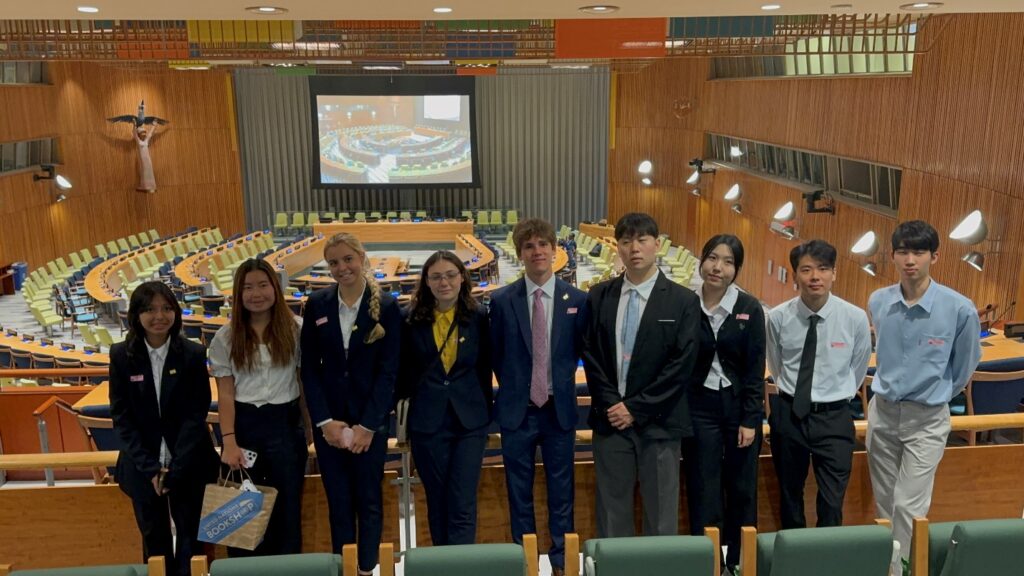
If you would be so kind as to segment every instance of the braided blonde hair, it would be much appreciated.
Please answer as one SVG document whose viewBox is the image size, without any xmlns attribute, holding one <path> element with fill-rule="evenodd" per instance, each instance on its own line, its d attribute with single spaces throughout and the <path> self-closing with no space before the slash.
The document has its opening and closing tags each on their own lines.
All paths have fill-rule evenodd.
<svg viewBox="0 0 1024 576">
<path fill-rule="evenodd" d="M 363 274 L 370 291 L 370 299 L 368 303 L 368 312 L 375 325 L 364 339 L 364 343 L 370 344 L 384 337 L 385 331 L 380 323 L 381 305 L 381 289 L 370 270 L 369 260 L 362 244 L 353 234 L 343 232 L 334 235 L 325 243 L 324 254 L 325 259 L 328 250 L 343 243 L 363 259 Z"/>
</svg>

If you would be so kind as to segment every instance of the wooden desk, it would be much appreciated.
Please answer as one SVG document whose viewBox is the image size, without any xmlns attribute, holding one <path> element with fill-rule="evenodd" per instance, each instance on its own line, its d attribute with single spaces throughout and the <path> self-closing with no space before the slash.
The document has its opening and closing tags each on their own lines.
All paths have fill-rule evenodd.
<svg viewBox="0 0 1024 576">
<path fill-rule="evenodd" d="M 473 221 L 454 221 L 436 222 L 432 221 L 414 222 L 382 222 L 372 223 L 361 222 L 347 223 L 338 222 L 313 225 L 314 234 L 322 234 L 327 237 L 343 232 L 353 234 L 363 243 L 404 243 L 427 242 L 449 242 L 459 234 L 473 235 Z"/>
<path fill-rule="evenodd" d="M 92 387 L 88 393 L 72 405 L 73 409 L 79 412 L 86 408 L 98 406 L 109 406 L 109 382 L 105 381 L 100 384 Z M 215 378 L 210 377 L 211 397 L 211 402 L 217 402 L 218 398 L 218 392 Z"/>
<path fill-rule="evenodd" d="M 610 225 L 606 225 L 579 223 L 578 228 L 579 232 L 595 238 L 610 237 L 614 237 L 614 226 Z"/>
<path fill-rule="evenodd" d="M 121 279 L 116 274 L 120 271 L 124 271 L 127 277 L 134 278 L 134 273 L 130 267 L 130 261 L 142 254 L 157 250 L 161 251 L 157 256 L 159 261 L 164 262 L 163 247 L 169 246 L 173 247 L 179 243 L 202 234 L 211 230 L 209 227 L 194 232 L 177 236 L 171 239 L 130 251 L 126 254 L 112 257 L 98 265 L 89 272 L 85 279 L 85 287 L 89 295 L 95 300 L 103 304 L 108 304 L 120 300 Z"/>
<path fill-rule="evenodd" d="M 81 350 L 62 350 L 58 344 L 43 346 L 39 339 L 30 342 L 26 342 L 22 340 L 21 336 L 8 336 L 5 334 L 0 334 L 0 344 L 10 346 L 13 350 L 47 355 L 62 359 L 105 364 L 109 364 L 109 356 L 105 353 L 98 353 L 88 354 Z"/>
<path fill-rule="evenodd" d="M 327 240 L 327 236 L 319 235 L 311 238 L 304 238 L 285 246 L 269 255 L 266 259 L 275 269 L 285 271 L 288 277 L 292 278 L 301 272 L 314 266 L 323 260 L 323 248 Z"/>
<path fill-rule="evenodd" d="M 192 287 L 198 287 L 211 282 L 210 261 L 229 249 L 228 245 L 231 244 L 233 248 L 254 242 L 265 234 L 261 231 L 234 240 L 226 242 L 188 257 L 175 266 L 174 273 L 185 285 Z M 214 286 L 216 292 L 222 294 L 224 293 Z"/>
</svg>

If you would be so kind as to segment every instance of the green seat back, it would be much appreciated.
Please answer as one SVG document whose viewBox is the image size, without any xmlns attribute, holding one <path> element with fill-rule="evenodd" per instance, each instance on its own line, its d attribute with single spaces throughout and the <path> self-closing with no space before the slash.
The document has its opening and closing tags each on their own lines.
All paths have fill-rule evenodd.
<svg viewBox="0 0 1024 576">
<path fill-rule="evenodd" d="M 523 548 L 515 544 L 473 544 L 415 548 L 406 552 L 404 570 L 405 576 L 479 576 L 483 573 L 487 576 L 523 576 L 526 568 Z"/>
<path fill-rule="evenodd" d="M 11 573 L 11 576 L 144 576 L 148 575 L 148 568 L 144 565 L 108 565 L 106 566 L 97 566 L 43 569 L 23 570 L 17 570 Z"/>
<path fill-rule="evenodd" d="M 945 522 L 943 523 L 929 523 L 928 530 L 928 545 L 929 567 L 928 574 L 923 576 L 940 576 L 945 562 L 953 532 L 958 522 Z"/>
<path fill-rule="evenodd" d="M 1020 574 L 1024 571 L 1024 518 L 1010 520 L 987 520 L 960 522 L 954 528 L 941 574 L 941 576 L 962 576 Z"/>
<path fill-rule="evenodd" d="M 832 576 L 887 576 L 892 559 L 893 545 L 892 533 L 888 527 L 875 525 L 782 530 L 776 534 L 771 562 L 771 572 L 765 576 L 807 576 L 825 574 Z"/>
<path fill-rule="evenodd" d="M 339 555 L 327 553 L 307 553 L 303 554 L 239 558 L 219 559 L 214 561 L 210 567 L 210 576 L 336 576 L 340 575 L 341 559 Z"/>
<path fill-rule="evenodd" d="M 757 573 L 766 576 L 771 576 L 772 560 L 772 556 L 774 552 L 775 539 L 776 533 L 771 533 L 757 534 L 756 564 L 757 566 Z"/>
<path fill-rule="evenodd" d="M 712 540 L 703 536 L 643 536 L 639 537 L 608 538 L 595 540 L 593 548 L 594 576 L 612 576 L 642 574 L 646 576 L 711 576 L 714 572 L 714 552 Z"/>
</svg>

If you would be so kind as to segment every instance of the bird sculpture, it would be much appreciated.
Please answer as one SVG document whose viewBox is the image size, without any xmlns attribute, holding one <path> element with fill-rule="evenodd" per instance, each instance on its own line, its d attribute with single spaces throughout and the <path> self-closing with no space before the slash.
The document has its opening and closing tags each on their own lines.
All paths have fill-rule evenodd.
<svg viewBox="0 0 1024 576">
<path fill-rule="evenodd" d="M 139 105 L 137 115 L 129 115 L 129 114 L 107 118 L 110 123 L 118 123 L 122 122 L 129 123 L 133 123 L 134 127 L 138 128 L 144 125 L 152 125 L 150 124 L 164 125 L 169 124 L 167 120 L 158 117 L 145 115 L 145 105 L 143 99 Z"/>
</svg>

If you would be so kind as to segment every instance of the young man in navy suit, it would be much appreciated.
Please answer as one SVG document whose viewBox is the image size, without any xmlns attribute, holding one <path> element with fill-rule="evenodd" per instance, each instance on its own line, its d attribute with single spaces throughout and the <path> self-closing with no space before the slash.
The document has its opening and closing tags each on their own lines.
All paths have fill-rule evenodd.
<svg viewBox="0 0 1024 576">
<path fill-rule="evenodd" d="M 592 400 L 589 422 L 592 428 L 595 470 L 597 531 L 600 538 L 634 536 L 634 490 L 638 479 L 643 506 L 643 535 L 678 535 L 678 514 L 681 438 L 694 436 L 685 390 L 691 380 L 698 353 L 697 339 L 702 313 L 697 295 L 662 275 L 655 264 L 658 234 L 657 222 L 648 214 L 628 213 L 614 227 L 618 254 L 626 270 L 623 275 L 590 288 L 589 297 L 591 319 L 585 335 L 583 359 Z"/>
<path fill-rule="evenodd" d="M 499 384 L 495 409 L 500 428 L 514 542 L 521 544 L 523 533 L 536 533 L 533 500 L 535 449 L 540 446 L 546 475 L 549 524 L 552 541 L 549 556 L 554 576 L 562 576 L 565 562 L 564 534 L 573 530 L 574 444 L 577 415 L 575 375 L 582 348 L 582 336 L 587 324 L 586 294 L 553 275 L 553 264 L 556 248 L 555 230 L 550 223 L 540 219 L 527 219 L 518 223 L 513 232 L 513 240 L 518 256 L 525 266 L 525 277 L 495 292 L 491 300 L 490 312 L 494 370 Z"/>
</svg>

